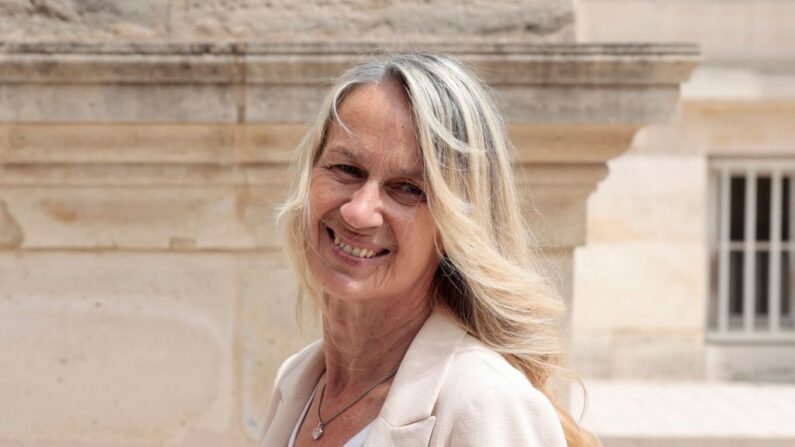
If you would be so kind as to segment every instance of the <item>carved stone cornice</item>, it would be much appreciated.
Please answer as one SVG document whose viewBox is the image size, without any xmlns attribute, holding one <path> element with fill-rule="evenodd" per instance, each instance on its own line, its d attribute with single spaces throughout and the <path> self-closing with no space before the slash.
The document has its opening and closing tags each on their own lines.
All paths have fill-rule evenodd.
<svg viewBox="0 0 795 447">
<path fill-rule="evenodd" d="M 326 85 L 346 68 L 380 49 L 375 43 L 304 43 L 172 43 L 122 44 L 10 43 L 0 44 L 0 89 L 15 89 L 30 99 L 68 104 L 75 100 L 70 93 L 80 89 L 83 99 L 98 104 L 95 108 L 77 107 L 72 118 L 77 121 L 111 121 L 158 122 L 180 121 L 221 122 L 304 122 L 311 117 Z M 391 50 L 421 49 L 451 53 L 472 64 L 482 78 L 503 95 L 505 113 L 511 122 L 570 123 L 577 122 L 645 123 L 666 119 L 676 101 L 679 84 L 685 80 L 700 59 L 699 47 L 691 44 L 555 44 L 535 45 L 516 43 L 450 44 L 394 45 Z M 66 119 L 58 106 L 50 113 L 29 107 L 0 108 L 0 121 L 62 121 Z M 190 94 L 195 101 L 213 108 L 213 112 L 192 109 L 177 99 Z M 109 94 L 125 99 L 128 105 L 124 111 L 103 104 Z M 60 89 L 36 92 L 29 87 L 38 84 L 57 85 Z M 15 100 L 13 92 L 5 92 L 9 104 Z"/>
</svg>

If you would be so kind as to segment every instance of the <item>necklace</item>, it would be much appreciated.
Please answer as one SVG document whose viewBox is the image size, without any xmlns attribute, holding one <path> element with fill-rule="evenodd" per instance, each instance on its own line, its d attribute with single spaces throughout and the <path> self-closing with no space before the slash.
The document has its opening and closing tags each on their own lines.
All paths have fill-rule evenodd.
<svg viewBox="0 0 795 447">
<path fill-rule="evenodd" d="M 313 439 L 316 440 L 320 438 L 323 434 L 326 426 L 332 422 L 336 418 L 362 399 L 363 398 L 376 387 L 384 382 L 396 374 L 399 368 L 399 367 L 393 370 L 387 375 L 377 382 L 367 388 L 362 394 L 339 410 L 325 421 L 321 418 L 320 411 L 322 405 L 326 384 L 322 388 L 317 408 L 317 414 L 319 422 L 316 428 L 313 429 L 312 434 Z"/>
</svg>

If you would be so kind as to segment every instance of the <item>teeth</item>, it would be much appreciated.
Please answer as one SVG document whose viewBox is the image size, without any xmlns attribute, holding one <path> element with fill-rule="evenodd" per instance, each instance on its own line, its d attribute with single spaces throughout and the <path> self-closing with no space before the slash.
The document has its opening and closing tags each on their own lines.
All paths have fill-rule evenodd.
<svg viewBox="0 0 795 447">
<path fill-rule="evenodd" d="M 338 246 L 346 253 L 353 256 L 363 258 L 368 258 L 372 257 L 376 254 L 375 250 L 363 248 L 354 247 L 344 242 L 335 234 L 334 237 L 334 243 Z"/>
</svg>

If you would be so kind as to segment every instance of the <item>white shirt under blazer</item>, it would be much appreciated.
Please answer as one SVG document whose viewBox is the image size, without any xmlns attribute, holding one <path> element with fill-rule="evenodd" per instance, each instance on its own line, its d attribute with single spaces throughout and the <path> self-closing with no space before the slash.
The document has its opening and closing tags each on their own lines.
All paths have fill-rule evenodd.
<svg viewBox="0 0 795 447">
<path fill-rule="evenodd" d="M 549 400 L 499 354 L 487 347 L 442 313 L 434 312 L 425 323 L 412 342 L 393 381 L 390 391 L 364 443 L 364 447 L 421 447 L 484 447 L 565 447 L 566 442 L 558 416 Z M 324 367 L 323 341 L 317 341 L 286 360 L 280 368 L 264 423 L 264 432 L 259 447 L 285 447 Z"/>
</svg>

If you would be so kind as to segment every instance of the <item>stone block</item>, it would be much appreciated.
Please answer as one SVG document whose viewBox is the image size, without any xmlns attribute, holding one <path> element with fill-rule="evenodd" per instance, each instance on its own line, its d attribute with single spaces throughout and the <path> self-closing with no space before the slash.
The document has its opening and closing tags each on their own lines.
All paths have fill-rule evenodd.
<svg viewBox="0 0 795 447">
<path fill-rule="evenodd" d="M 777 98 L 769 101 L 728 101 L 724 103 L 717 101 L 697 102 L 683 109 L 689 113 L 684 118 L 691 120 L 685 125 L 686 133 L 700 149 L 701 154 L 724 156 L 747 156 L 751 154 L 787 156 L 791 156 L 793 152 L 791 143 L 795 137 L 795 131 L 790 124 L 795 118 L 795 100 L 787 100 L 783 98 Z"/>
<path fill-rule="evenodd" d="M 703 330 L 706 323 L 704 300 L 706 295 L 705 250 L 701 242 L 687 242 L 665 241 L 655 243 L 647 242 L 600 244 L 590 244 L 575 251 L 575 292 L 574 327 L 587 333 L 596 330 L 630 329 L 644 327 L 681 330 Z"/>
<path fill-rule="evenodd" d="M 246 92 L 245 104 L 246 112 L 245 121 L 253 123 L 265 122 L 276 123 L 307 123 L 314 119 L 328 90 L 328 86 L 266 85 L 252 85 L 247 87 Z"/>
<path fill-rule="evenodd" d="M 791 18 L 795 13 L 795 4 L 773 0 L 719 2 L 708 0 L 662 2 L 651 0 L 580 0 L 577 4 L 577 32 L 579 40 L 597 42 L 634 41 L 657 42 L 686 41 L 699 42 L 703 46 L 707 64 L 713 61 L 720 64 L 791 60 L 795 53 L 795 47 L 789 44 L 795 39 L 795 31 L 791 25 Z M 615 17 L 627 18 L 617 23 Z M 734 31 L 727 34 L 727 28 Z"/>
<path fill-rule="evenodd" d="M 701 157 L 668 156 L 659 154 L 652 156 L 631 155 L 627 154 L 609 163 L 610 174 L 588 201 L 588 237 L 590 242 L 600 244 L 619 243 L 635 241 L 672 241 L 676 243 L 701 243 L 705 238 L 707 202 L 707 170 L 706 161 Z"/>
<path fill-rule="evenodd" d="M 587 380 L 590 402 L 581 423 L 587 428 L 595 432 L 605 446 L 672 447 L 782 447 L 792 445 L 795 440 L 795 427 L 790 422 L 795 411 L 795 388 L 791 385 L 689 381 Z M 571 407 L 575 416 L 583 406 L 582 400 Z"/>
<path fill-rule="evenodd" d="M 795 78 L 791 68 L 784 68 L 789 64 L 785 61 L 780 68 L 765 70 L 757 66 L 709 65 L 700 67 L 693 72 L 693 76 L 683 85 L 681 91 L 683 100 L 697 102 L 708 102 L 717 100 L 729 104 L 711 104 L 714 105 L 744 106 L 757 107 L 781 106 L 795 99 Z"/>
<path fill-rule="evenodd" d="M 239 257 L 238 270 L 242 279 L 240 284 L 241 310 L 240 332 L 242 339 L 242 421 L 249 436 L 253 439 L 259 437 L 262 431 L 262 423 L 278 368 L 285 359 L 313 341 L 320 338 L 320 327 L 313 321 L 310 306 L 304 306 L 303 329 L 297 325 L 296 305 L 297 293 L 296 280 L 284 257 L 275 253 L 269 256 L 255 256 Z"/>
<path fill-rule="evenodd" d="M 243 249 L 277 247 L 278 243 L 276 237 L 274 206 L 282 193 L 282 188 L 264 185 L 204 187 L 111 186 L 99 184 L 92 186 L 52 187 L 43 186 L 33 187 L 4 186 L 0 194 L 25 237 L 22 248 L 118 249 L 123 248 L 148 249 Z"/>
<path fill-rule="evenodd" d="M 795 350 L 790 342 L 770 343 L 741 343 L 719 342 L 707 344 L 705 357 L 706 367 L 706 377 L 711 380 L 791 383 L 795 383 Z"/>
<path fill-rule="evenodd" d="M 586 173 L 583 165 L 590 163 L 601 164 L 623 153 L 632 142 L 638 127 L 630 125 L 590 125 L 584 124 L 576 125 L 554 124 L 546 125 L 514 124 L 508 126 L 510 136 L 517 153 L 517 159 L 523 163 L 567 163 L 577 166 L 571 169 L 568 165 L 564 169 L 571 173 L 577 172 L 577 176 L 571 175 L 563 176 L 563 183 L 591 181 L 594 177 Z M 545 169 L 535 169 L 528 178 L 550 173 L 552 166 L 544 165 Z M 601 176 L 592 181 L 599 182 L 605 175 Z M 588 167 L 596 170 L 596 165 Z M 546 175 L 547 179 L 554 175 Z"/>
<path fill-rule="evenodd" d="M 374 43 L 343 43 L 331 41 L 284 44 L 213 44 L 73 45 L 7 43 L 0 58 L 0 99 L 10 106 L 0 111 L 0 121 L 77 122 L 241 122 L 304 123 L 314 117 L 329 81 L 363 57 L 359 54 L 378 50 Z M 629 44 L 532 46 L 516 43 L 504 47 L 487 43 L 437 44 L 427 48 L 451 53 L 480 66 L 486 78 L 504 98 L 503 111 L 511 123 L 641 125 L 666 119 L 675 108 L 679 83 L 686 78 L 698 60 L 698 48 L 684 44 L 650 46 Z"/>
<path fill-rule="evenodd" d="M 0 248 L 4 248 L 17 247 L 23 242 L 24 236 L 21 229 L 15 219 L 9 212 L 6 203 L 0 200 Z"/>
<path fill-rule="evenodd" d="M 155 165 L 163 170 L 173 166 L 188 167 L 230 167 L 259 169 L 289 162 L 294 148 L 300 140 L 305 129 L 303 125 L 199 124 L 0 124 L 0 162 L 18 167 L 34 165 L 67 166 L 105 165 L 109 170 L 122 165 L 131 171 L 146 165 Z M 179 183 L 179 179 L 162 178 L 158 182 Z M 281 178 L 270 173 L 264 178 Z"/>
<path fill-rule="evenodd" d="M 565 123 L 590 124 L 602 123 L 610 125 L 623 124 L 642 125 L 655 122 L 665 122 L 675 110 L 678 97 L 678 86 L 645 86 L 641 88 L 630 85 L 605 85 L 597 87 L 582 85 L 570 85 L 508 86 L 496 85 L 495 89 L 501 97 L 502 110 L 507 122 L 516 123 L 558 124 Z"/>
<path fill-rule="evenodd" d="M 611 349 L 609 359 L 611 367 L 611 378 L 628 378 L 646 380 L 701 380 L 704 376 L 704 355 L 703 330 L 656 330 L 652 328 L 644 330 L 616 331 L 611 335 Z"/>
<path fill-rule="evenodd" d="M 505 0 L 487 4 L 472 0 L 460 1 L 444 0 L 430 3 L 420 0 L 411 0 L 399 2 L 380 2 L 371 0 L 331 3 L 315 0 L 301 2 L 253 0 L 222 3 L 214 0 L 200 0 L 188 2 L 176 2 L 172 8 L 173 36 L 183 38 L 248 38 L 254 40 L 274 40 L 305 39 L 307 35 L 322 36 L 338 40 L 379 40 L 394 42 L 396 38 L 429 40 L 438 39 L 511 38 L 537 42 L 551 42 L 570 41 L 574 39 L 574 6 L 571 0 L 536 2 L 525 0 Z"/>
<path fill-rule="evenodd" d="M 795 120 L 795 101 L 784 97 L 777 91 L 775 99 L 767 99 L 767 93 L 760 93 L 763 98 L 754 93 L 744 98 L 724 98 L 723 88 L 737 90 L 739 83 L 733 82 L 714 92 L 711 98 L 690 99 L 683 101 L 680 112 L 670 124 L 650 126 L 639 131 L 628 154 L 641 155 L 692 157 L 713 156 L 747 156 L 757 154 L 761 156 L 789 156 L 793 153 L 791 143 L 795 138 L 795 130 L 789 124 Z"/>
<path fill-rule="evenodd" d="M 567 185 L 554 186 L 544 185 L 529 185 L 522 188 L 524 199 L 522 205 L 523 213 L 528 225 L 538 244 L 545 247 L 576 247 L 585 244 L 585 205 L 588 197 L 593 189 L 593 185 L 582 187 Z"/>
<path fill-rule="evenodd" d="M 575 337 L 572 341 L 570 349 L 572 360 L 572 368 L 580 374 L 590 378 L 645 380 L 700 380 L 704 378 L 704 360 L 705 356 L 702 330 L 658 329 L 639 326 L 633 329 L 618 329 L 606 331 L 584 331 L 575 325 Z"/>
<path fill-rule="evenodd" d="M 611 350 L 611 339 L 607 333 L 594 331 L 586 332 L 579 331 L 574 327 L 574 335 L 571 339 L 568 347 L 569 363 L 567 366 L 579 376 L 584 378 L 599 379 L 611 378 L 612 373 Z M 575 390 L 572 394 L 576 397 L 578 393 Z M 578 301 L 575 305 L 580 306 Z"/>
<path fill-rule="evenodd" d="M 193 429 L 225 434 L 235 422 L 235 349 L 238 276 L 231 258 L 226 255 L 171 255 L 152 253 L 41 253 L 19 252 L 0 254 L 0 352 L 0 370 L 4 371 L 0 387 L 0 439 L 71 445 L 181 445 L 179 440 Z"/>
<path fill-rule="evenodd" d="M 28 2 L 21 2 L 4 0 L 0 6 L 0 23 L 0 35 L 4 40 L 13 39 L 59 40 L 88 40 L 100 38 L 149 38 L 166 35 L 169 24 L 169 0 L 145 0 L 132 2 L 121 0 L 88 1 L 74 0 L 35 0 Z"/>
<path fill-rule="evenodd" d="M 146 86 L 94 84 L 75 85 L 39 84 L 10 84 L 0 83 L 0 122 L 135 122 L 139 123 L 154 122 L 237 122 L 238 110 L 233 88 L 221 85 L 150 85 Z"/>
<path fill-rule="evenodd" d="M 237 129 L 234 125 L 184 124 L 165 125 L 161 124 L 100 124 L 89 123 L 81 125 L 69 124 L 32 125 L 16 124 L 0 125 L 0 161 L 10 164 L 77 164 L 100 163 L 114 164 L 151 163 L 225 163 L 244 162 L 235 150 Z"/>
</svg>

